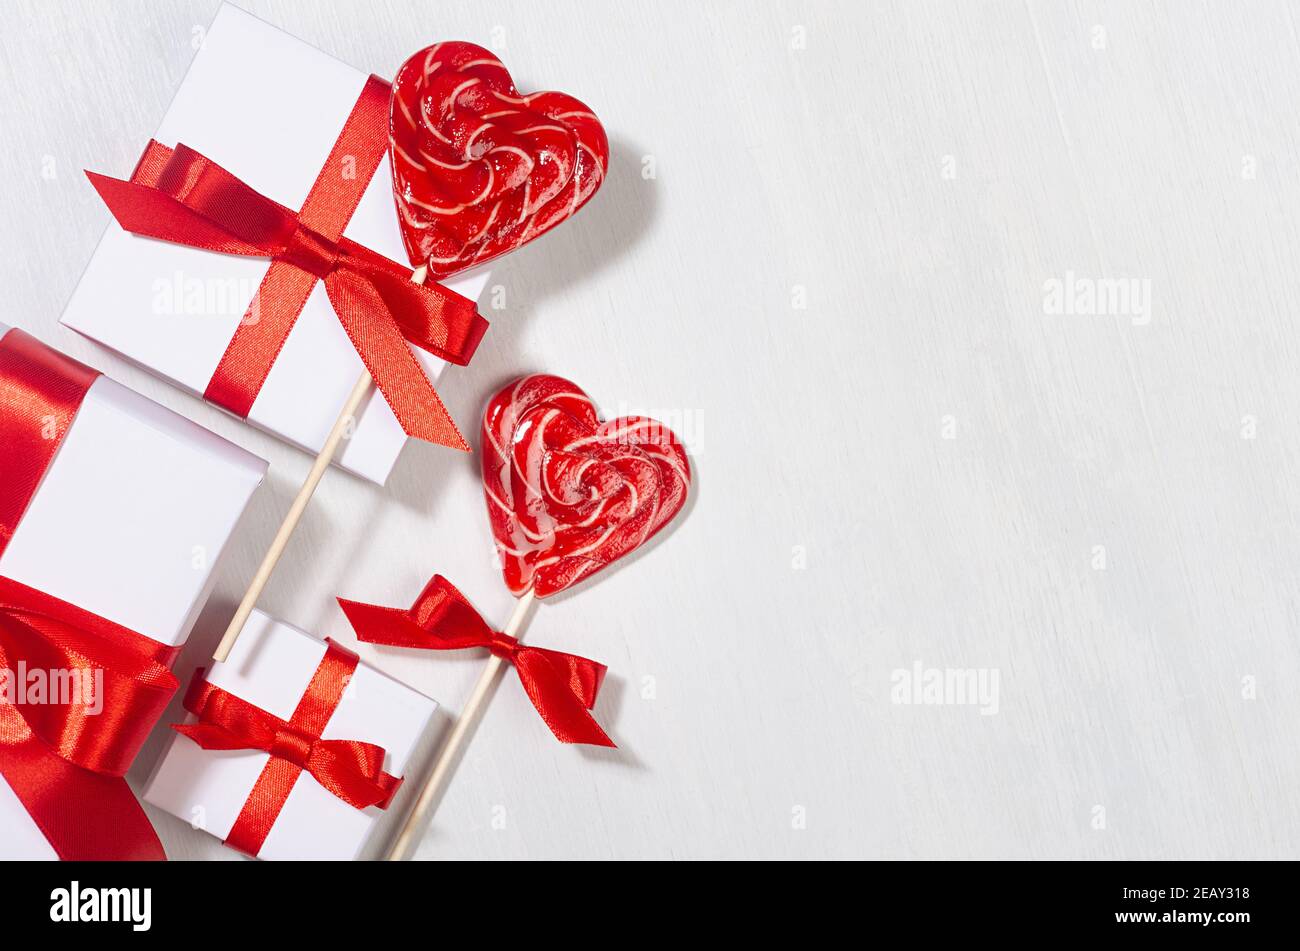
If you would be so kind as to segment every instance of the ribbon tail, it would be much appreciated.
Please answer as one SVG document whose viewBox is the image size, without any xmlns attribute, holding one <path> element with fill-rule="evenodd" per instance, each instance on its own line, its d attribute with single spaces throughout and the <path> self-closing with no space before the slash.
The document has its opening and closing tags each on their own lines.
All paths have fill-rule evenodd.
<svg viewBox="0 0 1300 951">
<path fill-rule="evenodd" d="M 20 714 L 11 706 L 0 704 L 0 773 L 60 859 L 67 861 L 162 861 L 167 858 L 156 833 L 125 780 L 84 770 L 53 753 L 25 727 Z"/>
<path fill-rule="evenodd" d="M 141 236 L 185 245 L 219 253 L 250 256 L 268 254 L 264 248 L 240 239 L 170 195 L 155 188 L 134 182 L 115 179 L 87 170 L 86 175 L 117 222 L 126 231 Z"/>
<path fill-rule="evenodd" d="M 606 666 L 587 659 L 568 654 L 541 649 L 550 659 L 553 665 L 558 665 L 566 675 L 568 686 L 589 711 L 594 707 L 607 671 Z"/>
<path fill-rule="evenodd" d="M 613 748 L 617 746 L 601 728 L 589 711 L 585 697 L 576 692 L 565 664 L 557 666 L 552 656 L 555 652 L 521 647 L 514 660 L 522 684 L 531 701 L 555 736 L 563 743 L 592 745 Z"/>
<path fill-rule="evenodd" d="M 359 246 L 344 245 L 358 269 L 369 279 L 393 316 L 402 335 L 413 345 L 447 362 L 462 366 L 468 365 L 489 326 L 473 302 L 437 283 L 416 284 L 407 276 L 394 273 L 388 261 Z"/>
<path fill-rule="evenodd" d="M 383 771 L 382 766 L 386 754 L 382 748 L 370 743 L 342 740 L 318 741 L 306 768 L 321 786 L 357 810 L 375 806 L 386 809 L 400 787 L 402 780 Z"/>
<path fill-rule="evenodd" d="M 470 446 L 459 431 L 406 340 L 393 323 L 383 318 L 387 311 L 384 300 L 369 281 L 349 271 L 336 271 L 325 279 L 326 292 L 339 318 L 367 369 L 405 432 L 408 436 L 463 451 L 470 451 Z"/>
</svg>

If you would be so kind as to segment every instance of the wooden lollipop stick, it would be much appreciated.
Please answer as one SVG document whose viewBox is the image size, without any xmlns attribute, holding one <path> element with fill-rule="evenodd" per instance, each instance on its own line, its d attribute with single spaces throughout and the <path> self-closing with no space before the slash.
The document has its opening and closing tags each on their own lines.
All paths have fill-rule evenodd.
<svg viewBox="0 0 1300 951">
<path fill-rule="evenodd" d="M 466 704 L 439 753 L 414 805 L 400 828 L 386 857 L 386 861 L 398 861 L 408 858 L 418 839 L 418 834 L 445 788 L 453 770 L 487 706 L 506 661 L 494 655 L 489 658 Z M 527 614 L 534 600 L 534 594 L 531 589 L 519 598 L 503 633 L 509 637 L 521 638 Z"/>
<path fill-rule="evenodd" d="M 368 371 L 363 371 L 342 409 L 307 477 L 299 491 L 213 656 L 214 661 L 224 662 L 241 633 L 287 547 L 322 479 L 352 428 L 356 415 L 372 390 L 373 380 Z M 412 272 L 411 281 L 422 285 L 427 274 L 427 266 L 423 266 Z"/>
<path fill-rule="evenodd" d="M 368 371 L 359 378 L 287 514 L 213 656 L 215 661 L 225 661 L 251 615 L 324 475 L 333 461 L 363 402 L 370 393 L 373 381 Z"/>
</svg>

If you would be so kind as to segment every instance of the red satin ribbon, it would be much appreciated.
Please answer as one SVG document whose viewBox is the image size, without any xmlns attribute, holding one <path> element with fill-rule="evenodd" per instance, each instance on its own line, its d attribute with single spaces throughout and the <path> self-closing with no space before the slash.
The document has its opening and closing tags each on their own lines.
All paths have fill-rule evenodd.
<svg viewBox="0 0 1300 951">
<path fill-rule="evenodd" d="M 259 853 L 299 776 L 305 770 L 330 793 L 357 809 L 388 807 L 402 780 L 383 771 L 386 750 L 374 744 L 349 740 L 325 740 L 320 738 L 357 665 L 357 655 L 329 641 L 327 650 L 289 721 L 285 721 L 202 679 L 204 670 L 197 671 L 185 698 L 185 708 L 199 719 L 193 724 L 172 724 L 172 728 L 208 750 L 259 750 L 271 754 L 225 841 L 228 845 L 255 857 Z"/>
<path fill-rule="evenodd" d="M 93 705 L 83 691 L 80 703 L 31 702 L 12 685 L 15 703 L 0 702 L 0 772 L 58 855 L 64 860 L 165 859 L 162 846 L 123 776 L 178 685 L 168 667 L 177 651 L 142 635 L 7 578 L 0 578 L 0 668 L 16 673 L 20 663 L 33 670 L 65 672 L 84 688 L 87 674 L 102 672 L 102 692 Z M 0 554 L 7 547 L 98 373 L 46 347 L 21 331 L 11 330 L 0 341 L 0 475 Z"/>
<path fill-rule="evenodd" d="M 410 610 L 388 608 L 339 599 L 340 605 L 362 642 L 432 651 L 484 648 L 515 666 L 526 693 L 554 735 L 563 742 L 615 747 L 591 714 L 607 667 L 571 654 L 523 645 L 516 639 L 492 629 L 448 580 L 436 574 Z"/>
<path fill-rule="evenodd" d="M 456 365 L 467 365 L 488 326 L 472 302 L 437 284 L 416 285 L 402 266 L 342 236 L 387 147 L 389 84 L 371 76 L 301 209 L 296 213 L 263 196 L 208 159 L 182 144 L 173 150 L 151 140 L 129 183 L 87 171 L 87 175 L 122 228 L 135 234 L 220 253 L 271 258 L 272 264 L 211 380 L 204 397 L 241 417 L 247 417 L 317 280 L 321 280 L 338 317 L 366 367 L 406 433 L 412 437 L 468 451 L 468 447 L 407 342 Z"/>
<path fill-rule="evenodd" d="M 0 556 L 4 553 L 79 409 L 85 395 L 98 377 L 98 372 L 52 350 L 22 331 L 14 329 L 0 337 L 0 443 L 5 449 L 0 455 Z"/>
</svg>

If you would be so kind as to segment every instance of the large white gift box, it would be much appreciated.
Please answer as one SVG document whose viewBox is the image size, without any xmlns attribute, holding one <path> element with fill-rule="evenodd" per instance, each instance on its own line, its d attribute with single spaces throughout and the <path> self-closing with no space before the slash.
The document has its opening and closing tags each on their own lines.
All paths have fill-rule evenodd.
<svg viewBox="0 0 1300 951">
<path fill-rule="evenodd" d="M 183 644 L 211 592 L 222 556 L 268 466 L 263 460 L 102 375 L 90 387 L 34 497 L 0 557 L 0 574 L 172 647 Z M 56 858 L 55 854 L 6 783 L 0 777 L 0 858 Z M 12 330 L 0 324 L 0 341 Z"/>
<path fill-rule="evenodd" d="M 171 740 L 143 791 L 144 800 L 225 841 L 272 755 L 258 750 L 208 751 L 179 733 Z M 206 673 L 207 682 L 282 720 L 289 721 L 327 651 L 325 641 L 255 610 L 226 662 L 214 663 Z M 397 778 L 404 775 L 438 707 L 435 701 L 359 661 L 320 737 L 325 740 L 353 740 L 376 744 L 386 751 L 384 770 Z M 376 807 L 357 809 L 335 796 L 305 771 L 298 775 L 256 857 L 269 860 L 354 860 L 374 845 L 370 836 L 385 813 Z"/>
<path fill-rule="evenodd" d="M 170 646 L 184 644 L 215 583 L 218 564 L 268 466 L 264 460 L 101 374 L 90 388 L 36 494 L 0 558 L 0 574 Z M 11 329 L 0 323 L 0 341 Z"/>
<path fill-rule="evenodd" d="M 184 144 L 208 157 L 257 191 L 294 210 L 301 207 L 369 76 L 235 7 L 222 6 L 154 138 L 165 146 Z M 268 269 L 268 259 L 224 255 L 132 235 L 111 221 L 62 318 L 64 324 L 197 395 L 203 394 Z M 247 418 L 250 422 L 313 454 L 320 450 L 364 367 L 332 308 L 321 282 L 317 283 Z M 377 392 L 364 408 L 338 460 L 341 466 L 374 482 L 385 483 L 407 439 L 385 400 Z M 398 263 L 407 262 L 393 199 L 389 159 L 385 155 L 343 235 Z M 445 285 L 472 301 L 479 297 L 489 277 L 486 267 L 447 280 Z M 421 350 L 412 348 L 435 384 L 445 363 Z"/>
</svg>

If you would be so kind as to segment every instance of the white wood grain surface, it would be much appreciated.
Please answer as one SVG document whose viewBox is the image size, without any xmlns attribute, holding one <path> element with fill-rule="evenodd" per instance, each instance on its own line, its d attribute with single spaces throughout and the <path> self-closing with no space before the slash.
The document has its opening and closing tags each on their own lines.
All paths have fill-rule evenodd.
<svg viewBox="0 0 1300 951">
<path fill-rule="evenodd" d="M 694 501 L 676 531 L 630 565 L 537 613 L 529 640 L 603 659 L 613 671 L 598 713 L 622 749 L 593 754 L 555 744 L 513 681 L 505 681 L 420 850 L 421 858 L 812 856 L 1151 857 L 1292 856 L 1300 845 L 1298 614 L 1300 373 L 1297 13 L 1281 2 L 685 2 L 635 3 L 244 0 L 249 10 L 360 67 L 389 76 L 407 53 L 436 39 L 463 38 L 497 49 L 522 86 L 568 89 L 599 111 L 613 139 L 612 176 L 581 218 L 500 264 L 504 303 L 472 368 L 449 373 L 441 392 L 469 428 L 492 390 L 519 372 L 544 369 L 579 380 L 610 414 L 649 410 L 683 432 L 699 473 Z M 126 366 L 56 324 L 108 217 L 79 169 L 125 174 L 160 119 L 218 0 L 11 0 L 0 38 L 3 320 L 24 327 L 272 460 L 274 473 L 183 664 L 192 668 L 219 634 L 310 460 Z M 511 603 L 493 568 L 474 460 L 417 445 L 384 492 L 333 472 L 262 605 L 288 621 L 352 643 L 333 594 L 392 604 L 408 601 L 435 569 L 455 580 L 488 616 L 505 619 Z M 995 670 L 998 709 L 892 703 L 892 672 L 914 666 Z M 458 710 L 483 660 L 362 649 L 364 656 Z M 1134 279 L 1151 293 L 1116 314 L 1049 314 L 1048 281 Z M 176 858 L 232 858 L 215 840 L 155 812 L 168 851 Z"/>
</svg>

